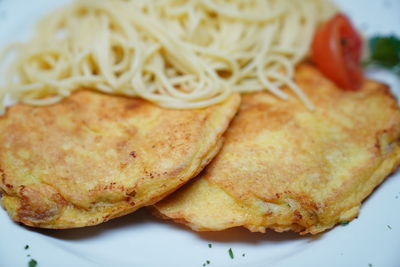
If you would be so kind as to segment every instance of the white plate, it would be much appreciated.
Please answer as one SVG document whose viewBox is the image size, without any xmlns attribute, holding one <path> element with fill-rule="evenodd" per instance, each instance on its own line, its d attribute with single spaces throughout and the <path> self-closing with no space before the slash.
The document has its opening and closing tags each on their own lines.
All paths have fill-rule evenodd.
<svg viewBox="0 0 400 267">
<path fill-rule="evenodd" d="M 180 267 L 200 267 L 209 259 L 211 267 L 221 266 L 278 267 L 318 266 L 333 267 L 339 266 L 382 267 L 400 267 L 400 171 L 386 180 L 363 204 L 359 217 L 346 226 L 338 226 L 330 231 L 315 237 L 302 237 L 292 233 L 279 234 L 270 231 L 265 234 L 252 233 L 240 228 L 214 233 L 195 233 L 182 226 L 153 218 L 145 208 L 133 214 L 93 227 L 63 231 L 32 229 L 13 223 L 1 208 L 0 212 L 0 267 L 26 266 L 31 258 L 37 259 L 39 267 L 68 266 L 81 266 L 86 267 L 101 266 Z M 368 35 L 379 33 L 395 33 L 400 37 L 400 1 L 396 0 L 354 0 L 350 1 L 338 0 L 339 5 L 352 17 L 358 27 Z M 23 38 L 31 30 L 33 22 L 51 9 L 68 1 L 35 0 L 0 0 L 0 46 L 12 40 Z M 386 72 L 373 70 L 368 74 L 391 85 L 397 96 L 400 89 L 400 81 L 394 76 Z M 228 251 L 231 247 L 234 254 L 234 259 L 230 258 Z M 24 249 L 25 244 L 29 244 L 29 249 Z M 207 247 L 212 243 L 212 248 Z"/>
</svg>

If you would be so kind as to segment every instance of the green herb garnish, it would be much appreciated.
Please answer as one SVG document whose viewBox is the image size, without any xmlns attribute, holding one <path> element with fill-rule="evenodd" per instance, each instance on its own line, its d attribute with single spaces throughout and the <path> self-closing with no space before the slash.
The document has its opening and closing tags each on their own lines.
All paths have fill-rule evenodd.
<svg viewBox="0 0 400 267">
<path fill-rule="evenodd" d="M 28 263 L 28 267 L 36 267 L 37 265 L 37 261 L 33 259 L 31 259 Z"/>
<path fill-rule="evenodd" d="M 370 262 L 368 265 L 369 267 L 373 267 L 373 266 Z"/>
<path fill-rule="evenodd" d="M 24 249 L 26 250 L 29 249 L 29 245 L 25 245 Z"/>
<path fill-rule="evenodd" d="M 349 221 L 344 221 L 340 222 L 341 225 L 345 225 L 349 224 Z"/>
<path fill-rule="evenodd" d="M 229 253 L 230 258 L 233 259 L 234 259 L 234 255 L 231 247 L 228 251 Z"/>
<path fill-rule="evenodd" d="M 242 257 L 245 257 L 245 253 L 244 254 L 243 252 Z"/>
<path fill-rule="evenodd" d="M 210 261 L 208 260 L 206 262 L 208 266 L 210 263 Z"/>
<path fill-rule="evenodd" d="M 377 65 L 391 70 L 395 72 L 396 74 L 400 75 L 400 39 L 393 35 L 389 36 L 376 36 L 369 39 L 369 48 L 370 56 L 366 63 L 367 64 Z"/>
<path fill-rule="evenodd" d="M 391 230 L 393 228 L 389 225 L 386 226 Z"/>
<path fill-rule="evenodd" d="M 212 248 L 212 244 L 211 243 L 207 245 L 209 246 L 207 247 Z"/>
</svg>

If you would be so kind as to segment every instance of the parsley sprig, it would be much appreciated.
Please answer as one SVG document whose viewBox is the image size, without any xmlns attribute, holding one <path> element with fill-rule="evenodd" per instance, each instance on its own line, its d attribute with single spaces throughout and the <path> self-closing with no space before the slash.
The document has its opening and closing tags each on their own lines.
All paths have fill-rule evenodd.
<svg viewBox="0 0 400 267">
<path fill-rule="evenodd" d="M 369 58 L 365 61 L 365 65 L 375 65 L 391 70 L 396 74 L 400 76 L 400 39 L 393 35 L 388 36 L 375 36 L 369 39 L 368 43 L 369 53 Z"/>
</svg>

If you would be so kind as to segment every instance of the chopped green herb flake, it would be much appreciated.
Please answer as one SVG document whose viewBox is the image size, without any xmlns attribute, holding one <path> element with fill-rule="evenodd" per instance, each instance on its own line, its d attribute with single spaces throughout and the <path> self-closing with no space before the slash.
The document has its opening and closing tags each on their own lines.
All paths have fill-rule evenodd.
<svg viewBox="0 0 400 267">
<path fill-rule="evenodd" d="M 36 267 L 37 265 L 37 261 L 33 259 L 31 259 L 28 263 L 28 267 Z"/>
<path fill-rule="evenodd" d="M 210 261 L 208 260 L 206 262 L 208 266 L 210 263 Z"/>
<path fill-rule="evenodd" d="M 26 250 L 29 249 L 29 245 L 25 245 L 24 249 Z"/>
<path fill-rule="evenodd" d="M 288 203 L 287 204 L 287 205 L 290 209 L 291 205 Z"/>
<path fill-rule="evenodd" d="M 233 259 L 234 259 L 234 255 L 231 247 L 228 251 L 229 253 L 230 258 Z"/>
<path fill-rule="evenodd" d="M 245 253 L 244 254 L 243 252 L 242 257 L 245 257 Z"/>
<path fill-rule="evenodd" d="M 373 267 L 373 266 L 370 262 L 368 265 L 369 267 Z"/>
<path fill-rule="evenodd" d="M 349 224 L 349 221 L 344 221 L 340 222 L 341 225 L 345 225 Z"/>
<path fill-rule="evenodd" d="M 390 229 L 391 229 L 393 228 L 389 225 L 386 226 Z"/>
<path fill-rule="evenodd" d="M 204 266 L 202 267 L 206 266 L 205 262 L 202 266 Z"/>
<path fill-rule="evenodd" d="M 208 244 L 208 247 L 211 248 L 212 248 L 212 244 Z"/>
</svg>

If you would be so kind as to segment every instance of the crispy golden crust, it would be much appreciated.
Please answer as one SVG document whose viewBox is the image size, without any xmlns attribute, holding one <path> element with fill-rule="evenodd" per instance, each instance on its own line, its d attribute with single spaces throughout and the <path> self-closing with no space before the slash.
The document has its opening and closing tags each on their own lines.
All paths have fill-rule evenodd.
<svg viewBox="0 0 400 267">
<path fill-rule="evenodd" d="M 14 220 L 31 226 L 49 228 L 70 228 L 97 224 L 131 212 L 145 205 L 151 205 L 173 191 L 201 171 L 218 151 L 221 145 L 222 135 L 238 108 L 240 100 L 239 95 L 234 95 L 223 103 L 205 109 L 193 110 L 181 110 L 163 109 L 140 99 L 110 96 L 88 91 L 81 91 L 53 106 L 35 107 L 21 104 L 11 107 L 5 116 L 0 118 L 0 188 L 3 193 L 2 204 Z"/>
<path fill-rule="evenodd" d="M 295 97 L 283 102 L 266 93 L 253 93 L 243 97 L 240 110 L 225 135 L 225 144 L 218 155 L 198 178 L 171 196 L 155 205 L 158 214 L 186 224 L 195 230 L 220 230 L 236 226 L 244 226 L 253 231 L 264 232 L 266 228 L 271 228 L 279 232 L 290 230 L 299 232 L 316 234 L 332 227 L 339 222 L 351 220 L 357 215 L 361 203 L 400 163 L 400 113 L 395 100 L 386 85 L 371 81 L 365 81 L 362 90 L 355 92 L 346 92 L 337 88 L 310 65 L 303 65 L 297 71 L 295 79 L 316 106 L 316 111 L 310 112 Z"/>
</svg>

